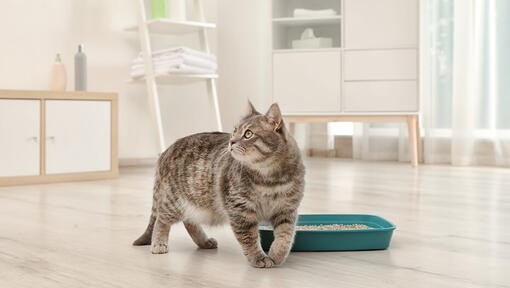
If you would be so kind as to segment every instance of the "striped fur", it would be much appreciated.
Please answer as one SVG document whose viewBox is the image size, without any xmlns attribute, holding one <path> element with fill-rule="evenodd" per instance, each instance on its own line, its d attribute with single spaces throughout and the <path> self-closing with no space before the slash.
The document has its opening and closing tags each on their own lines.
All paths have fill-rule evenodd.
<svg viewBox="0 0 510 288">
<path fill-rule="evenodd" d="M 282 119 L 278 104 L 273 104 L 265 115 L 258 113 L 250 103 L 250 111 L 240 122 L 232 134 L 215 132 L 195 134 L 178 140 L 163 153 L 159 159 L 155 180 L 152 214 L 147 229 L 133 244 L 138 245 L 152 245 L 152 253 L 168 253 L 168 234 L 172 224 L 182 221 L 194 242 L 201 248 L 217 248 L 216 240 L 208 238 L 200 224 L 215 225 L 229 223 L 249 262 L 256 267 L 266 268 L 283 263 L 290 250 L 294 236 L 297 210 L 303 196 L 304 178 L 305 171 L 298 148 L 294 140 L 288 133 Z M 275 235 L 275 240 L 267 256 L 260 247 L 257 225 L 263 220 L 273 224 Z M 253 133 L 252 137 L 245 137 L 247 129 Z"/>
</svg>

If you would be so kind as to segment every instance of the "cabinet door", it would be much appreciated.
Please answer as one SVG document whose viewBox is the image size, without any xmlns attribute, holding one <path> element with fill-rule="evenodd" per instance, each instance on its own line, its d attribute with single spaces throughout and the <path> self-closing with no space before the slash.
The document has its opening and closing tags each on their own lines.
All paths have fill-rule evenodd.
<svg viewBox="0 0 510 288">
<path fill-rule="evenodd" d="M 37 175 L 40 174 L 40 100 L 26 100 L 0 99 L 0 177 Z"/>
<path fill-rule="evenodd" d="M 111 101 L 56 100 L 46 100 L 46 174 L 53 174 L 100 171 L 108 171 L 111 167 Z"/>
<path fill-rule="evenodd" d="M 303 113 L 326 112 L 340 112 L 340 97 L 341 57 L 339 51 L 317 52 L 297 52 L 277 53 L 273 54 L 273 93 L 274 101 L 278 102 L 284 114 L 285 113 Z"/>
<path fill-rule="evenodd" d="M 346 48 L 352 49 L 359 48 L 378 48 L 417 47 L 418 39 L 418 0 L 346 0 L 345 5 L 345 42 Z"/>
</svg>

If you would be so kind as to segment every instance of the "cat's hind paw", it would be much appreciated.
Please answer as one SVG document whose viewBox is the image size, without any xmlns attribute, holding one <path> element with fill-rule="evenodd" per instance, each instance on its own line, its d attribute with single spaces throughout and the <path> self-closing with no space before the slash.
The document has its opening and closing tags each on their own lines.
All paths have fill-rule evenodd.
<svg viewBox="0 0 510 288">
<path fill-rule="evenodd" d="M 201 246 L 200 244 L 200 248 L 205 249 L 213 249 L 217 248 L 218 244 L 216 239 L 212 238 L 208 238 Z"/>
</svg>

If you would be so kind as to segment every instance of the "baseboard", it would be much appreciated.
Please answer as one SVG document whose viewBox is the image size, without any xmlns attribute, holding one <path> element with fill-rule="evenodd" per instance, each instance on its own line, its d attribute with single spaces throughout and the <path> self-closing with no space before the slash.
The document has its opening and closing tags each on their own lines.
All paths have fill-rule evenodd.
<svg viewBox="0 0 510 288">
<path fill-rule="evenodd" d="M 157 162 L 157 158 L 155 157 L 153 158 L 119 158 L 119 166 L 122 167 L 152 167 L 156 166 Z"/>
</svg>

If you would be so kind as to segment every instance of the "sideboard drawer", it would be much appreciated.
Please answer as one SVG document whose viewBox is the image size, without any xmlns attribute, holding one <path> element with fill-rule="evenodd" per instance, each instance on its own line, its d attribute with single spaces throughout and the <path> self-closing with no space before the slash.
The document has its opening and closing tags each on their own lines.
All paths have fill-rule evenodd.
<svg viewBox="0 0 510 288">
<path fill-rule="evenodd" d="M 418 109 L 418 92 L 417 81 L 363 81 L 359 82 L 344 82 L 344 112 L 416 112 Z"/>
<path fill-rule="evenodd" d="M 377 50 L 347 51 L 344 52 L 344 81 L 361 80 L 417 80 L 417 66 L 418 58 L 416 49 L 399 49 L 397 50 Z"/>
<path fill-rule="evenodd" d="M 314 52 L 297 52 L 273 53 L 273 100 L 279 103 L 283 113 L 302 113 L 325 112 L 340 112 L 341 74 L 341 58 L 340 51 Z"/>
</svg>

